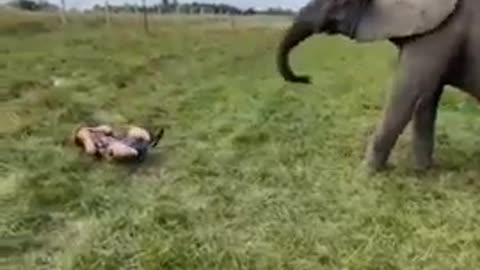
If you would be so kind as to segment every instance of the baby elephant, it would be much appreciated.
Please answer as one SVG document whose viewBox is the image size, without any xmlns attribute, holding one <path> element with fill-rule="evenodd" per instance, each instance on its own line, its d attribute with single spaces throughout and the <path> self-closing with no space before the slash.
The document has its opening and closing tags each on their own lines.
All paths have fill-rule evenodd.
<svg viewBox="0 0 480 270">
<path fill-rule="evenodd" d="M 425 170 L 431 167 L 434 144 L 434 129 L 438 102 L 446 85 L 451 85 L 479 99 L 480 91 L 480 1 L 476 0 L 313 0 L 301 9 L 281 41 L 278 49 L 277 62 L 279 72 L 287 82 L 310 83 L 310 77 L 295 75 L 289 66 L 288 55 L 293 48 L 312 35 L 324 33 L 329 35 L 338 34 L 343 35 L 359 42 L 371 42 L 379 40 L 388 40 L 395 45 L 399 52 L 399 61 L 391 94 L 378 126 L 369 144 L 365 157 L 366 163 L 373 172 L 385 168 L 391 151 L 409 121 L 413 119 L 413 145 L 416 169 Z"/>
</svg>

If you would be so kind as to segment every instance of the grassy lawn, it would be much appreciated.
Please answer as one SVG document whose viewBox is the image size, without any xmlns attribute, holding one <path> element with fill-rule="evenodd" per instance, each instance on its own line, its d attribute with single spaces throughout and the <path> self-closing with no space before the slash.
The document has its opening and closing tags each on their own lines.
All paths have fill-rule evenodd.
<svg viewBox="0 0 480 270">
<path fill-rule="evenodd" d="M 480 120 L 475 103 L 459 91 L 448 91 L 442 100 L 437 127 L 436 168 L 425 175 L 416 175 L 412 169 L 409 129 L 403 134 L 392 155 L 393 171 L 369 177 L 362 173 L 359 166 L 367 139 L 379 118 L 396 59 L 394 48 L 386 43 L 357 45 L 347 39 L 335 37 L 316 37 L 301 45 L 292 55 L 292 64 L 296 72 L 314 74 L 314 84 L 306 86 L 285 84 L 276 71 L 274 60 L 277 43 L 282 34 L 281 23 L 263 18 L 237 21 L 232 29 L 228 20 L 184 20 L 177 18 L 152 21 L 150 37 L 142 31 L 140 19 L 128 21 L 115 17 L 109 30 L 98 20 L 77 20 L 63 31 L 53 19 L 26 17 L 14 22 L 2 14 L 0 27 L 0 269 L 176 269 L 180 270 L 289 269 L 446 269 L 476 269 L 480 262 L 480 183 L 479 148 Z M 94 162 L 65 141 L 79 123 L 92 120 L 113 124 L 135 123 L 149 127 L 167 126 L 165 137 L 143 166 L 134 168 Z"/>
</svg>

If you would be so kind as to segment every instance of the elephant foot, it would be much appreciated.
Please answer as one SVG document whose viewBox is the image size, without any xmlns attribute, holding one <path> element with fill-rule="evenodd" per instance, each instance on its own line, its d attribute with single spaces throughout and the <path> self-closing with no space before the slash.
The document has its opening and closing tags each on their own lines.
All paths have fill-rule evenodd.
<svg viewBox="0 0 480 270">
<path fill-rule="evenodd" d="M 376 174 L 384 172 L 391 168 L 385 161 L 376 159 L 371 157 L 372 156 L 368 156 L 363 160 L 362 165 L 362 167 L 365 172 L 367 175 L 372 176 Z"/>
<path fill-rule="evenodd" d="M 357 168 L 358 176 L 371 177 L 384 173 L 393 169 L 393 165 L 386 163 L 380 165 L 378 164 L 374 164 L 370 163 L 367 159 L 364 159 Z"/>
<path fill-rule="evenodd" d="M 363 167 L 366 169 L 369 174 L 374 174 L 383 172 L 388 170 L 388 169 L 392 167 L 390 166 L 385 162 L 383 162 L 373 161 L 365 158 Z"/>
<path fill-rule="evenodd" d="M 419 172 L 423 172 L 427 171 L 433 167 L 433 145 L 432 140 L 430 140 L 423 142 L 421 140 L 417 139 L 414 142 L 414 169 Z"/>
<path fill-rule="evenodd" d="M 433 168 L 433 162 L 431 158 L 421 158 L 417 157 L 415 161 L 414 167 L 415 171 L 420 172 L 420 173 L 425 172 Z"/>
<path fill-rule="evenodd" d="M 370 145 L 365 155 L 365 157 L 363 163 L 363 167 L 364 167 L 368 170 L 370 174 L 372 174 L 384 171 L 388 169 L 389 167 L 387 163 L 388 158 L 388 154 L 383 151 L 381 151 L 375 150 L 374 144 Z"/>
</svg>

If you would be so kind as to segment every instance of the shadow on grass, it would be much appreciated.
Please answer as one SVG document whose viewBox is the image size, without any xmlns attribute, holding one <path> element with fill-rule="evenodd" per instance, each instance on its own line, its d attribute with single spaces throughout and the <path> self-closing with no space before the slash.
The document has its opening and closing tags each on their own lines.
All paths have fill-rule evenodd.
<svg viewBox="0 0 480 270">
<path fill-rule="evenodd" d="M 152 149 L 142 161 L 127 162 L 117 163 L 113 163 L 114 167 L 124 170 L 128 176 L 132 176 L 137 174 L 141 174 L 145 173 L 154 169 L 162 169 L 167 161 L 167 156 L 166 152 L 161 151 L 159 147 L 159 149 L 153 152 Z"/>
</svg>

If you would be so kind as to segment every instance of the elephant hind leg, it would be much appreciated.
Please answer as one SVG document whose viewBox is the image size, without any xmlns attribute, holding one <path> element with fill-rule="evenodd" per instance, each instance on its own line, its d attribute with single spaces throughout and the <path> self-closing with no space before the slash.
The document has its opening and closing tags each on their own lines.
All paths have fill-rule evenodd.
<svg viewBox="0 0 480 270">
<path fill-rule="evenodd" d="M 378 126 L 367 149 L 365 160 L 370 170 L 377 171 L 385 168 L 389 155 L 399 136 L 403 131 L 405 127 L 412 118 L 416 106 L 421 98 L 433 95 L 441 83 L 442 76 L 445 71 L 448 64 L 449 54 L 450 51 L 445 48 L 440 49 L 435 47 L 433 43 L 429 43 L 424 47 L 417 43 L 411 47 L 403 49 L 400 59 L 400 65 L 395 80 L 394 85 L 381 121 Z M 431 46 L 435 48 L 428 48 Z"/>
<path fill-rule="evenodd" d="M 422 171 L 429 169 L 432 165 L 432 157 L 434 149 L 435 120 L 436 122 L 438 104 L 444 89 L 442 85 L 431 95 L 427 95 L 421 98 L 416 107 L 413 117 L 412 133 L 413 139 L 413 151 L 415 159 L 415 169 Z"/>
</svg>

